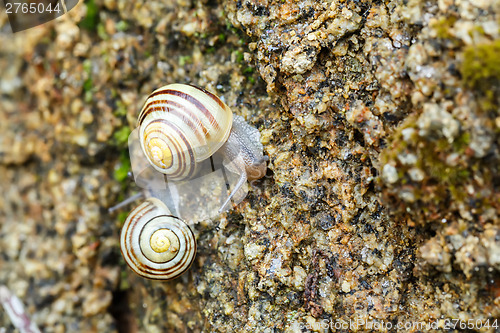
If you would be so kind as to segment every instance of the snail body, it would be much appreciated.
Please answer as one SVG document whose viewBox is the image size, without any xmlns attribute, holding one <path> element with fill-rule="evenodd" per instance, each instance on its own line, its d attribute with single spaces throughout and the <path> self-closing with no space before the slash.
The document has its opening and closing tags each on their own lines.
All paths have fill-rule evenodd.
<svg viewBox="0 0 500 333">
<path fill-rule="evenodd" d="M 125 260 L 131 269 L 139 275 L 151 279 L 169 280 L 178 277 L 189 268 L 195 258 L 196 250 L 196 240 L 192 231 L 183 221 L 171 215 L 167 207 L 159 200 L 155 198 L 148 198 L 128 215 L 121 232 L 120 241 L 121 252 Z"/>
<path fill-rule="evenodd" d="M 240 175 L 240 177 L 231 193 L 220 209 L 222 212 L 231 199 L 247 180 L 252 180 L 260 178 L 265 175 L 267 157 L 263 157 L 259 131 L 247 124 L 242 117 L 234 116 L 229 107 L 215 95 L 201 88 L 184 84 L 171 84 L 158 89 L 149 95 L 139 115 L 137 123 L 141 148 L 148 161 L 154 169 L 167 176 L 169 180 L 177 181 L 189 179 L 195 175 L 201 163 L 216 153 L 221 154 L 228 169 Z"/>
</svg>

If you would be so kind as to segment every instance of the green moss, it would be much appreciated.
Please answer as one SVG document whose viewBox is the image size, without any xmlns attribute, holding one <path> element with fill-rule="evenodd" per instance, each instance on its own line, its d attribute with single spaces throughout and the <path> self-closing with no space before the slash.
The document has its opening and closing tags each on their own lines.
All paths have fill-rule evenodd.
<svg viewBox="0 0 500 333">
<path fill-rule="evenodd" d="M 404 191 L 411 190 L 415 198 L 420 202 L 419 206 L 421 210 L 425 205 L 429 204 L 438 209 L 448 195 L 453 201 L 463 201 L 466 197 L 465 187 L 469 182 L 473 165 L 464 164 L 461 159 L 457 165 L 452 166 L 447 163 L 448 156 L 455 154 L 463 155 L 470 142 L 470 134 L 465 132 L 458 136 L 451 145 L 446 138 L 434 139 L 419 136 L 417 126 L 418 115 L 412 115 L 396 131 L 392 137 L 390 146 L 381 153 L 381 165 L 388 163 L 395 163 L 398 173 L 398 183 L 393 185 L 390 192 L 394 194 Z M 418 156 L 415 166 L 424 172 L 425 176 L 421 184 L 416 185 L 409 175 L 410 167 L 399 162 L 399 155 L 412 154 Z M 403 129 L 414 128 L 415 132 L 406 142 L 403 137 Z"/>
<path fill-rule="evenodd" d="M 130 128 L 127 126 L 125 126 L 116 131 L 113 136 L 115 141 L 118 146 L 125 146 L 127 145 L 129 136 L 131 132 Z"/>
<path fill-rule="evenodd" d="M 430 142 L 425 142 L 418 154 L 420 158 L 416 165 L 425 171 L 424 172 L 441 184 L 447 187 L 454 186 L 458 186 L 466 181 L 469 175 L 468 169 L 458 166 L 449 166 L 443 159 L 454 151 L 448 151 L 443 152 L 439 147 L 436 151 L 437 146 Z M 441 141 L 446 141 L 443 138 Z"/>
<path fill-rule="evenodd" d="M 116 24 L 116 28 L 118 31 L 122 31 L 122 32 L 127 30 L 129 28 L 129 24 L 125 21 L 122 20 L 120 21 Z"/>
<path fill-rule="evenodd" d="M 380 158 L 382 165 L 387 164 L 388 162 L 396 159 L 398 154 L 408 147 L 408 143 L 403 138 L 402 133 L 404 129 L 417 127 L 415 123 L 418 118 L 418 114 L 415 113 L 409 116 L 396 130 L 393 134 L 390 140 L 389 147 L 382 152 Z M 412 143 L 416 141 L 418 137 L 415 131 L 415 135 L 412 136 L 411 141 Z"/>
<path fill-rule="evenodd" d="M 237 63 L 242 63 L 244 59 L 244 56 L 243 52 L 239 51 L 240 50 L 236 50 L 235 52 L 234 50 L 235 58 Z"/>
<path fill-rule="evenodd" d="M 82 64 L 84 72 L 90 75 L 92 67 L 92 61 L 89 59 L 85 59 Z"/>
<path fill-rule="evenodd" d="M 97 26 L 97 33 L 99 37 L 103 40 L 108 40 L 109 38 L 109 37 L 106 31 L 105 26 L 101 23 L 100 22 Z"/>
<path fill-rule="evenodd" d="M 92 88 L 92 80 L 93 79 L 89 78 L 85 80 L 83 84 L 83 89 L 85 93 L 90 92 L 90 91 Z"/>
<path fill-rule="evenodd" d="M 114 174 L 114 179 L 119 182 L 123 184 L 126 179 L 127 181 L 128 177 L 128 172 L 129 172 L 131 168 L 129 155 L 128 150 L 123 150 L 123 151 L 120 157 L 119 163 L 117 167 L 115 167 Z"/>
<path fill-rule="evenodd" d="M 90 89 L 84 92 L 84 101 L 87 103 L 91 103 L 93 99 L 93 94 L 91 90 Z M 92 84 L 88 85 L 86 86 L 88 87 L 92 86 L 90 85 Z"/>
<path fill-rule="evenodd" d="M 179 59 L 179 66 L 183 66 L 187 64 L 188 63 L 192 63 L 192 59 L 191 56 L 187 55 L 185 56 L 180 56 Z"/>
<path fill-rule="evenodd" d="M 245 76 L 250 84 L 254 84 L 256 81 L 254 77 L 255 76 L 255 72 L 254 68 L 250 66 L 246 66 L 242 71 Z"/>
<path fill-rule="evenodd" d="M 124 223 L 129 213 L 128 211 L 123 211 L 119 213 L 117 217 L 118 221 L 120 222 L 120 226 L 122 226 Z"/>
<path fill-rule="evenodd" d="M 96 31 L 99 20 L 98 13 L 98 8 L 94 0 L 89 0 L 87 1 L 86 2 L 87 12 L 85 17 L 80 21 L 79 26 L 84 29 L 91 31 Z"/>
<path fill-rule="evenodd" d="M 470 142 L 470 133 L 466 132 L 464 132 L 457 138 L 456 138 L 452 144 L 454 151 L 460 154 L 464 153 L 465 150 L 468 146 Z"/>
<path fill-rule="evenodd" d="M 128 173 L 129 169 L 130 171 L 130 166 L 128 166 L 124 164 L 123 164 L 114 171 L 114 177 L 116 181 L 121 182 L 122 182 L 127 179 Z"/>
<path fill-rule="evenodd" d="M 463 82 L 466 87 L 476 90 L 481 93 L 482 97 L 485 97 L 483 108 L 490 109 L 495 107 L 497 95 L 495 92 L 500 85 L 500 39 L 490 43 L 486 43 L 477 45 L 471 45 L 465 49 L 464 54 L 463 62 L 461 66 L 461 73 L 463 78 Z"/>
<path fill-rule="evenodd" d="M 254 68 L 249 66 L 247 66 L 243 71 L 244 74 L 250 74 L 254 73 Z"/>
<path fill-rule="evenodd" d="M 127 109 L 124 103 L 120 100 L 116 102 L 116 108 L 113 112 L 113 114 L 117 117 L 122 117 L 126 116 L 127 112 Z"/>
<path fill-rule="evenodd" d="M 457 18 L 452 16 L 450 17 L 442 17 L 438 20 L 437 20 L 433 22 L 435 23 L 431 24 L 431 28 L 435 30 L 438 38 L 445 39 L 449 39 L 453 37 L 448 30 L 453 27 L 453 26 L 457 20 Z"/>
<path fill-rule="evenodd" d="M 83 89 L 85 94 L 89 93 L 91 91 L 92 87 L 92 79 L 91 75 L 92 71 L 92 64 L 91 60 L 87 59 L 83 62 L 82 67 L 83 65 L 83 71 L 86 73 L 87 77 L 83 84 Z M 85 97 L 86 102 L 88 97 L 86 94 L 85 96 Z"/>
<path fill-rule="evenodd" d="M 230 19 L 226 19 L 226 30 L 230 31 L 235 34 L 236 34 L 240 31 L 235 27 L 233 26 L 229 20 Z"/>
</svg>

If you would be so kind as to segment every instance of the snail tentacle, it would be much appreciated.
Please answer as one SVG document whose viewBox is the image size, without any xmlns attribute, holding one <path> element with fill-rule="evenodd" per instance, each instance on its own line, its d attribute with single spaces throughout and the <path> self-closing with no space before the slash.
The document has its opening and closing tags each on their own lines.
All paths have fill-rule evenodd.
<svg viewBox="0 0 500 333">
<path fill-rule="evenodd" d="M 230 194 L 221 207 L 218 212 L 221 213 L 224 211 L 230 202 L 231 200 L 239 190 L 240 190 L 247 180 L 247 178 L 246 173 L 242 173 L 238 181 L 235 185 L 234 188 Z"/>
<path fill-rule="evenodd" d="M 144 192 L 140 192 L 136 194 L 135 194 L 132 196 L 109 208 L 108 209 L 108 213 L 112 213 L 117 210 L 126 206 L 139 199 L 144 197 L 145 196 Z"/>
</svg>

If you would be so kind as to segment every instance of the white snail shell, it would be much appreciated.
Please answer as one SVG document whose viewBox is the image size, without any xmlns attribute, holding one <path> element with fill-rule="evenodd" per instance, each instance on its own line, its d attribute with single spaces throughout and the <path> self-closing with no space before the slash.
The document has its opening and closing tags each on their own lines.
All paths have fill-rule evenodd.
<svg viewBox="0 0 500 333">
<path fill-rule="evenodd" d="M 207 159 L 225 143 L 230 133 L 233 118 L 232 113 L 228 106 L 217 97 L 209 92 L 197 87 L 181 84 L 171 84 L 158 89 L 149 96 L 140 113 L 138 119 L 139 134 L 141 139 L 141 147 L 153 167 L 173 180 L 185 179 L 191 177 L 195 171 L 197 162 Z"/>
<path fill-rule="evenodd" d="M 159 200 L 155 198 L 149 198 L 133 210 L 128 216 L 122 229 L 120 242 L 122 255 L 130 268 L 143 277 L 153 279 L 169 280 L 177 277 L 187 270 L 193 262 L 196 252 L 196 242 L 193 232 L 183 221 L 171 215 L 167 207 Z"/>
<path fill-rule="evenodd" d="M 199 164 L 217 152 L 223 156 L 229 169 L 241 176 L 229 197 L 219 211 L 221 211 L 247 179 L 251 180 L 260 178 L 265 175 L 267 157 L 263 157 L 263 150 L 258 130 L 247 124 L 242 117 L 234 116 L 228 106 L 215 95 L 201 88 L 184 84 L 172 84 L 157 89 L 147 98 L 138 118 L 139 138 L 141 147 L 150 164 L 158 171 L 166 175 L 169 180 L 182 180 L 191 178 L 196 174 Z"/>
</svg>

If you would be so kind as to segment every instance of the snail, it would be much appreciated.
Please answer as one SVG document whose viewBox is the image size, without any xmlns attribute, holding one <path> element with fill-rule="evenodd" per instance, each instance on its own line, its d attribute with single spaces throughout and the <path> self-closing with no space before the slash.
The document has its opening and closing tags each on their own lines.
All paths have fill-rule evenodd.
<svg viewBox="0 0 500 333">
<path fill-rule="evenodd" d="M 230 109 L 221 99 L 204 89 L 195 86 L 184 84 L 172 84 L 161 87 L 150 94 L 139 114 L 137 124 L 141 149 L 152 167 L 159 172 L 167 176 L 168 180 L 177 181 L 189 179 L 196 175 L 200 164 L 216 153 L 222 156 L 224 165 L 231 171 L 239 175 L 238 180 L 229 196 L 218 212 L 222 212 L 236 193 L 247 180 L 259 179 L 265 175 L 267 156 L 263 156 L 259 131 L 248 124 L 239 116 L 234 116 Z"/>
<path fill-rule="evenodd" d="M 169 280 L 178 277 L 190 267 L 195 257 L 196 251 L 196 241 L 192 230 L 181 220 L 171 215 L 169 209 L 157 198 L 148 198 L 128 215 L 121 232 L 120 241 L 121 252 L 125 260 L 131 269 L 139 275 L 150 279 Z"/>
<path fill-rule="evenodd" d="M 232 191 L 219 210 L 220 214 L 247 181 L 258 179 L 265 175 L 268 157 L 263 155 L 259 131 L 246 123 L 242 117 L 233 114 L 229 107 L 215 95 L 201 88 L 184 84 L 171 84 L 153 91 L 146 100 L 138 116 L 137 127 L 133 139 L 129 138 L 129 147 L 134 146 L 137 139 L 140 143 L 140 150 L 131 149 L 131 161 L 136 181 L 141 178 L 140 174 L 145 170 L 148 176 L 151 170 L 149 166 L 134 169 L 136 152 L 143 151 L 139 155 L 139 164 L 148 164 L 155 170 L 151 180 L 146 181 L 145 191 L 110 209 L 114 210 L 141 196 L 151 196 L 129 214 L 122 229 L 120 242 L 122 255 L 129 266 L 138 274 L 146 278 L 168 280 L 177 277 L 189 268 L 195 256 L 196 248 L 195 238 L 189 226 L 180 219 L 172 215 L 166 204 L 168 200 L 165 196 L 163 176 L 172 182 L 188 180 L 197 176 L 209 160 L 214 172 L 214 155 L 222 157 L 222 163 L 228 170 L 237 175 Z M 144 156 L 148 163 L 143 162 Z"/>
</svg>

